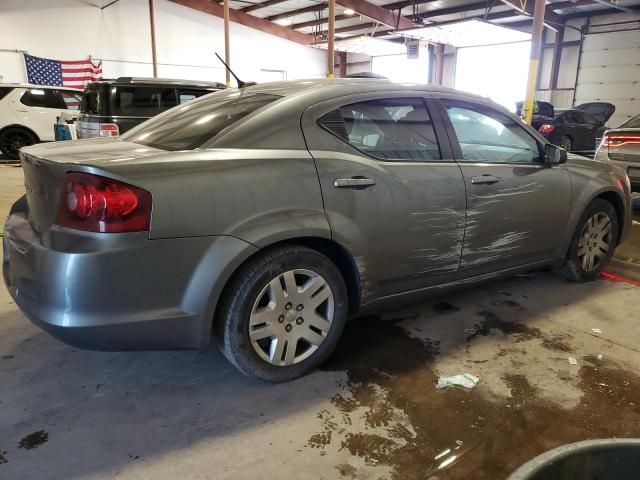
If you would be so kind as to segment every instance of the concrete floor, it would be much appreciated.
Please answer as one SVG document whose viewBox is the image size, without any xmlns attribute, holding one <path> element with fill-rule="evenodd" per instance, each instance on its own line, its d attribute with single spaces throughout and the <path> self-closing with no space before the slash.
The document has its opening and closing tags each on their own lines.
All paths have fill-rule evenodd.
<svg viewBox="0 0 640 480">
<path fill-rule="evenodd" d="M 603 280 L 588 284 L 568 284 L 549 274 L 534 274 L 472 288 L 384 314 L 351 321 L 337 351 L 320 371 L 287 385 L 269 385 L 250 380 L 235 371 L 218 352 L 101 353 L 81 351 L 63 345 L 30 324 L 16 308 L 4 288 L 0 286 L 0 479 L 175 479 L 449 479 L 500 480 L 534 455 L 562 444 L 587 438 L 640 436 L 640 323 L 636 321 L 639 286 Z M 4 216 L 22 188 L 21 169 L 0 165 L 0 217 Z M 434 390 L 437 376 L 469 372 L 481 377 L 474 390 Z"/>
</svg>

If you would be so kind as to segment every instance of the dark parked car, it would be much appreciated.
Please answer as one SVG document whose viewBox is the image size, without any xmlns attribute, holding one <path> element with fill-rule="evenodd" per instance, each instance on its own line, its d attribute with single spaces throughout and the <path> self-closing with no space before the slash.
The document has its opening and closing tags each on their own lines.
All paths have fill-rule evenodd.
<svg viewBox="0 0 640 480">
<path fill-rule="evenodd" d="M 572 152 L 593 152 L 596 148 L 606 129 L 605 124 L 615 111 L 615 107 L 610 103 L 600 102 L 585 103 L 569 109 L 555 109 L 550 103 L 538 101 L 538 111 L 533 115 L 532 124 L 540 133 L 552 143 Z M 517 104 L 520 109 L 521 104 Z"/>
<path fill-rule="evenodd" d="M 218 92 L 159 115 L 120 137 L 32 146 L 21 151 L 27 195 L 14 204 L 4 230 L 4 279 L 18 307 L 36 324 L 65 342 L 95 350 L 201 348 L 216 340 L 229 360 L 247 375 L 270 381 L 285 381 L 307 373 L 325 360 L 339 341 L 347 317 L 426 294 L 539 268 L 556 267 L 569 279 L 587 281 L 597 278 L 630 228 L 631 218 L 629 179 L 620 167 L 572 155 L 553 145 L 511 113 L 487 99 L 441 87 L 397 84 L 380 80 L 339 79 L 271 83 Z"/>
<path fill-rule="evenodd" d="M 220 83 L 164 79 L 122 77 L 117 79 L 90 83 L 84 89 L 79 118 L 76 125 L 78 138 L 105 137 L 116 136 L 125 132 L 148 119 L 175 106 L 226 87 Z"/>
<path fill-rule="evenodd" d="M 621 125 L 617 128 L 606 132 L 596 153 L 596 160 L 608 161 L 625 169 L 630 177 L 634 191 L 640 191 L 640 113 Z"/>
</svg>

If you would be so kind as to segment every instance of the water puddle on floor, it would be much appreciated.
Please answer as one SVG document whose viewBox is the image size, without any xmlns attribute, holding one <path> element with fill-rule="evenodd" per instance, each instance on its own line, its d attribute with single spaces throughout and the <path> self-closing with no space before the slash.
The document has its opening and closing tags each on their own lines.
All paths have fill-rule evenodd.
<svg viewBox="0 0 640 480">
<path fill-rule="evenodd" d="M 589 438 L 640 436 L 640 379 L 609 360 L 600 360 L 594 356 L 580 357 L 574 382 L 583 394 L 574 407 L 567 409 L 549 400 L 523 374 L 507 372 L 501 376 L 511 394 L 504 398 L 483 394 L 478 386 L 472 390 L 454 388 L 435 390 L 437 376 L 433 367 L 441 354 L 439 343 L 409 336 L 404 319 L 386 320 L 371 316 L 351 321 L 337 350 L 323 366 L 323 370 L 348 372 L 345 393 L 332 398 L 333 409 L 317 412 L 321 429 L 310 438 L 307 446 L 325 454 L 328 450 L 348 452 L 369 468 L 387 467 L 382 477 L 389 480 L 428 479 L 501 480 L 534 456 L 560 445 Z M 467 347 L 493 331 L 512 338 L 511 342 L 537 342 L 553 356 L 571 350 L 565 338 L 541 333 L 539 329 L 506 321 L 492 311 L 481 311 L 477 313 L 479 321 L 467 338 Z M 335 465 L 343 478 L 365 478 L 355 463 Z M 447 313 L 458 310 L 439 304 L 434 311 Z"/>
</svg>

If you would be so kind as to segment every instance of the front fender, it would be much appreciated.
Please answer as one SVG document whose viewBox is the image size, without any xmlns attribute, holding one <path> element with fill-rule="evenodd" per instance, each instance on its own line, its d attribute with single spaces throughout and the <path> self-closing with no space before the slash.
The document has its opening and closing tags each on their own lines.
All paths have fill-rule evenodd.
<svg viewBox="0 0 640 480">
<path fill-rule="evenodd" d="M 623 178 L 624 172 L 612 165 L 606 163 L 575 156 L 571 156 L 570 162 L 567 164 L 570 174 L 572 193 L 572 202 L 571 215 L 568 222 L 568 226 L 558 251 L 558 258 L 564 258 L 579 222 L 584 212 L 595 199 L 603 195 L 615 195 L 625 210 L 619 226 L 621 230 L 621 240 L 627 235 L 631 221 L 631 211 L 630 207 L 631 197 Z"/>
</svg>

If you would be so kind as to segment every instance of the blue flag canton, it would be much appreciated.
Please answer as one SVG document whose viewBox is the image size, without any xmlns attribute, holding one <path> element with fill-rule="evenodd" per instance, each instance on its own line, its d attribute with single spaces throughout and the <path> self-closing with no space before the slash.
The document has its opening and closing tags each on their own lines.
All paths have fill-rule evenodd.
<svg viewBox="0 0 640 480">
<path fill-rule="evenodd" d="M 63 86 L 61 62 L 32 56 L 25 54 L 25 62 L 27 71 L 28 83 L 39 85 L 46 85 Z"/>
</svg>

